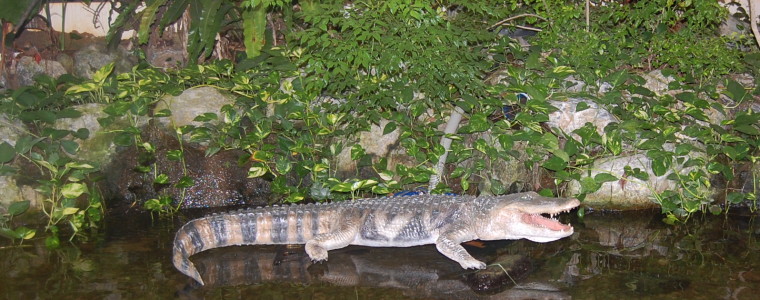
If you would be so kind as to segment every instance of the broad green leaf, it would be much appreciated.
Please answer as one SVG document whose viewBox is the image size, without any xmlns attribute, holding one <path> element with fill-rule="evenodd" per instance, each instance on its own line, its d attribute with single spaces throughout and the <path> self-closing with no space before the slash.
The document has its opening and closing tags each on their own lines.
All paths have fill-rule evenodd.
<svg viewBox="0 0 760 300">
<path fill-rule="evenodd" d="M 187 176 L 182 176 L 175 185 L 175 187 L 182 188 L 187 188 L 191 187 L 195 184 L 193 179 L 191 177 Z"/>
<path fill-rule="evenodd" d="M 360 160 L 365 155 L 365 151 L 362 146 L 358 144 L 354 144 L 351 149 L 351 159 L 357 161 L 355 160 Z"/>
<path fill-rule="evenodd" d="M 5 163 L 10 161 L 14 159 L 16 155 L 16 151 L 13 146 L 6 142 L 2 142 L 2 144 L 0 144 L 0 163 Z"/>
<path fill-rule="evenodd" d="M 285 174 L 289 172 L 292 168 L 292 166 L 291 162 L 287 159 L 283 157 L 278 157 L 275 161 L 275 168 L 279 174 Z"/>
<path fill-rule="evenodd" d="M 394 122 L 388 122 L 385 126 L 383 130 L 383 135 L 385 135 L 392 132 L 397 128 L 397 124 Z"/>
<path fill-rule="evenodd" d="M 253 58 L 259 56 L 261 53 L 261 49 L 264 48 L 266 41 L 265 37 L 267 6 L 261 3 L 249 8 L 244 9 L 242 14 L 243 20 L 243 37 L 246 50 L 246 54 L 248 58 Z"/>
<path fill-rule="evenodd" d="M 79 149 L 79 145 L 77 142 L 69 140 L 63 140 L 59 143 L 61 144 L 61 148 L 67 153 L 73 155 L 77 153 Z"/>
<path fill-rule="evenodd" d="M 469 133 L 482 132 L 488 130 L 490 127 L 490 123 L 487 118 L 487 116 L 483 113 L 476 113 L 471 116 L 468 125 Z"/>
<path fill-rule="evenodd" d="M 23 136 L 16 141 L 15 148 L 17 153 L 21 154 L 25 154 L 29 152 L 37 143 L 45 139 L 41 137 L 39 138 L 34 138 L 31 136 Z"/>
<path fill-rule="evenodd" d="M 257 165 L 250 167 L 248 173 L 248 178 L 255 178 L 260 177 L 266 174 L 267 173 L 267 169 L 261 165 L 257 164 Z"/>
<path fill-rule="evenodd" d="M 600 173 L 594 176 L 594 180 L 599 183 L 610 182 L 619 180 L 619 178 L 611 174 L 607 173 Z"/>
<path fill-rule="evenodd" d="M 7 213 L 11 216 L 16 216 L 21 214 L 27 211 L 30 205 L 30 201 L 29 200 L 25 200 L 23 201 L 19 201 L 11 203 L 8 207 Z"/>
<path fill-rule="evenodd" d="M 543 163 L 542 166 L 547 169 L 554 171 L 559 171 L 565 169 L 568 165 L 567 161 L 564 160 L 557 156 L 552 156 L 552 157 Z"/>
<path fill-rule="evenodd" d="M 218 118 L 217 114 L 212 112 L 207 112 L 197 116 L 193 119 L 193 121 L 202 122 L 216 121 Z"/>
<path fill-rule="evenodd" d="M 748 125 L 739 125 L 734 127 L 735 130 L 749 135 L 760 135 L 760 131 L 756 126 Z"/>
<path fill-rule="evenodd" d="M 82 193 L 87 193 L 87 188 L 86 184 L 80 183 L 67 183 L 61 187 L 61 193 L 64 197 L 69 198 L 75 198 L 79 197 Z"/>
<path fill-rule="evenodd" d="M 183 154 L 182 150 L 176 149 L 174 150 L 170 150 L 166 152 L 167 158 L 168 160 L 173 161 L 178 161 L 182 160 L 183 156 Z"/>
<path fill-rule="evenodd" d="M 744 86 L 732 79 L 729 79 L 726 88 L 727 88 L 728 96 L 733 100 L 737 102 L 741 102 L 745 97 L 747 94 L 746 89 L 745 91 Z"/>
<path fill-rule="evenodd" d="M 576 112 L 580 112 L 585 110 L 589 108 L 589 104 L 588 103 L 584 101 L 579 101 L 581 102 L 578 102 L 575 109 L 576 109 Z"/>
<path fill-rule="evenodd" d="M 64 208 L 62 213 L 64 216 L 67 215 L 71 215 L 77 213 L 79 210 L 79 208 L 75 207 L 68 207 Z"/>
<path fill-rule="evenodd" d="M 590 177 L 584 177 L 580 180 L 581 188 L 581 193 L 583 194 L 587 194 L 592 193 L 596 191 L 601 187 L 601 183 L 598 183 L 594 178 Z"/>
<path fill-rule="evenodd" d="M 654 175 L 658 176 L 662 176 L 666 174 L 666 173 L 670 168 L 672 161 L 672 157 L 670 156 L 658 156 L 651 159 L 651 165 Z"/>
<path fill-rule="evenodd" d="M 490 181 L 491 191 L 494 195 L 501 195 L 506 193 L 506 189 L 505 187 L 500 180 L 495 179 L 491 179 Z"/>
<path fill-rule="evenodd" d="M 742 138 L 731 134 L 725 133 L 726 134 L 721 134 L 720 137 L 722 142 L 730 143 L 735 142 L 744 142 L 744 138 L 743 140 Z"/>
<path fill-rule="evenodd" d="M 139 44 L 146 44 L 151 33 L 151 27 L 155 22 L 155 17 L 159 7 L 165 4 L 167 0 L 154 0 L 149 3 L 146 2 L 147 5 L 143 11 L 140 21 L 139 27 L 137 32 Z"/>
<path fill-rule="evenodd" d="M 4 227 L 0 227 L 0 235 L 13 240 L 22 238 L 22 236 L 13 230 Z"/>
<path fill-rule="evenodd" d="M 68 88 L 65 93 L 67 95 L 94 91 L 98 89 L 98 87 L 95 83 L 91 82 L 87 82 L 79 85 L 75 85 Z"/>
<path fill-rule="evenodd" d="M 153 182 L 155 184 L 161 185 L 162 184 L 168 184 L 169 182 L 169 176 L 166 174 L 162 173 L 162 174 L 157 175 Z"/>
<path fill-rule="evenodd" d="M 259 151 L 255 151 L 252 156 L 252 159 L 256 161 L 265 162 L 269 162 L 272 158 L 274 156 L 272 152 L 261 150 Z"/>
<path fill-rule="evenodd" d="M 733 204 L 738 204 L 742 203 L 745 199 L 745 194 L 740 192 L 730 192 L 726 197 L 726 201 Z"/>
<path fill-rule="evenodd" d="M 33 238 L 36 234 L 36 230 L 28 228 L 24 226 L 20 226 L 14 230 L 18 235 L 21 239 L 28 240 Z"/>
</svg>

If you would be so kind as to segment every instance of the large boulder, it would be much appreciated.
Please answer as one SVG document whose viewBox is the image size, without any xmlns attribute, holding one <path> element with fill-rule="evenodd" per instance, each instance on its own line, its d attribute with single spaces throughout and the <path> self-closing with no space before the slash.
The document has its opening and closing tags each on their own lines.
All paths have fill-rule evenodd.
<svg viewBox="0 0 760 300">
<path fill-rule="evenodd" d="M 579 98 L 570 98 L 566 101 L 559 101 L 553 100 L 547 101 L 553 106 L 557 108 L 558 110 L 549 114 L 549 120 L 547 123 L 549 126 L 558 128 L 572 136 L 577 140 L 581 140 L 579 136 L 572 132 L 580 128 L 584 127 L 587 122 L 593 124 L 599 134 L 604 136 L 604 128 L 609 124 L 613 122 L 618 122 L 617 118 L 608 111 L 593 101 Z"/>
<path fill-rule="evenodd" d="M 133 148 L 126 149 L 115 156 L 110 165 L 104 168 L 105 178 L 101 185 L 109 202 L 107 206 L 115 212 L 124 212 L 132 209 L 141 210 L 145 201 L 163 196 L 170 196 L 175 206 L 182 203 L 182 208 L 219 207 L 244 205 L 249 206 L 264 205 L 268 203 L 269 183 L 261 178 L 247 178 L 248 166 L 238 165 L 239 158 L 247 154 L 242 151 L 221 151 L 209 157 L 205 157 L 205 150 L 191 145 L 181 145 L 175 136 L 153 122 L 143 129 L 142 140 L 153 145 L 155 153 L 140 153 Z M 184 175 L 194 180 L 192 186 L 183 189 L 176 185 Z M 167 175 L 169 183 L 157 185 L 153 180 L 162 174 Z M 181 149 L 183 160 L 172 159 L 168 153 Z M 137 166 L 148 166 L 150 171 L 145 173 L 137 171 Z"/>
<path fill-rule="evenodd" d="M 75 132 L 85 129 L 88 133 L 88 138 L 79 141 L 79 150 L 76 155 L 77 159 L 95 163 L 99 165 L 104 165 L 108 164 L 116 152 L 118 147 L 113 142 L 114 138 L 118 130 L 132 126 L 131 122 L 136 120 L 135 126 L 139 128 L 144 126 L 149 122 L 147 117 L 139 116 L 132 120 L 127 117 L 119 117 L 105 127 L 100 124 L 99 119 L 107 118 L 109 115 L 103 111 L 107 106 L 106 104 L 93 103 L 77 105 L 71 108 L 81 113 L 81 116 L 77 118 L 67 118 L 57 119 L 53 127 L 60 130 L 67 130 Z"/>
<path fill-rule="evenodd" d="M 34 84 L 34 77 L 40 74 L 44 74 L 49 76 L 55 78 L 67 73 L 64 67 L 58 61 L 46 60 L 44 59 L 37 62 L 34 57 L 29 56 L 25 56 L 20 59 L 16 65 L 16 75 L 19 86 L 29 86 Z"/>
<path fill-rule="evenodd" d="M 600 209 L 623 210 L 630 210 L 652 208 L 660 205 L 655 200 L 655 193 L 661 193 L 667 190 L 680 190 L 678 183 L 667 178 L 669 174 L 657 176 L 652 172 L 651 159 L 644 154 L 635 154 L 633 155 L 603 158 L 596 160 L 590 169 L 588 176 L 592 178 L 601 173 L 608 173 L 622 179 L 617 181 L 605 182 L 597 191 L 587 194 L 583 202 L 584 206 Z M 648 180 L 644 181 L 631 176 L 625 177 L 625 169 L 626 165 L 632 169 L 640 169 L 648 174 Z M 570 181 L 567 186 L 568 195 L 576 195 L 583 192 L 580 181 Z M 677 172 L 682 173 L 691 169 L 674 166 Z"/>
<path fill-rule="evenodd" d="M 157 119 L 161 125 L 167 128 L 177 128 L 188 125 L 198 126 L 202 126 L 203 122 L 193 121 L 198 116 L 207 113 L 213 113 L 222 118 L 221 110 L 224 105 L 234 105 L 235 99 L 230 95 L 222 93 L 218 89 L 211 87 L 205 86 L 187 89 L 178 96 L 167 95 L 163 97 L 158 101 L 154 110 L 157 114 L 164 110 L 169 110 L 171 115 Z"/>
<path fill-rule="evenodd" d="M 74 53 L 74 74 L 81 77 L 91 78 L 95 72 L 104 66 L 115 61 L 115 67 L 114 69 L 116 73 L 121 73 L 130 71 L 133 66 L 137 64 L 137 58 L 122 47 L 120 45 L 115 51 L 109 51 L 102 43 L 92 43 Z"/>
</svg>

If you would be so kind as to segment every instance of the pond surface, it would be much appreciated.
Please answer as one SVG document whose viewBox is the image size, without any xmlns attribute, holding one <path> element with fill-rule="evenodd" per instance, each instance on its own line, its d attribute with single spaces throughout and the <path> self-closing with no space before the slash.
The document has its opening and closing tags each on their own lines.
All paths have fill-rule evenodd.
<svg viewBox="0 0 760 300">
<path fill-rule="evenodd" d="M 201 287 L 175 269 L 170 260 L 173 235 L 184 219 L 152 221 L 149 216 L 111 217 L 99 233 L 90 236 L 89 241 L 75 245 L 65 243 L 61 249 L 47 250 L 42 241 L 27 242 L 21 247 L 4 247 L 0 249 L 0 297 L 6 299 L 371 299 L 760 299 L 760 226 L 754 218 L 743 216 L 695 216 L 684 225 L 670 226 L 660 222 L 661 216 L 654 212 L 593 214 L 581 220 L 574 218 L 564 220 L 575 225 L 576 233 L 571 237 L 547 244 L 540 244 L 527 241 L 504 241 L 465 245 L 470 253 L 492 265 L 487 270 L 479 272 L 461 270 L 457 264 L 438 254 L 434 246 L 403 248 L 382 248 L 352 247 L 331 251 L 328 263 L 312 265 L 300 247 L 264 246 L 230 247 L 203 252 L 192 257 L 207 284 Z"/>
</svg>

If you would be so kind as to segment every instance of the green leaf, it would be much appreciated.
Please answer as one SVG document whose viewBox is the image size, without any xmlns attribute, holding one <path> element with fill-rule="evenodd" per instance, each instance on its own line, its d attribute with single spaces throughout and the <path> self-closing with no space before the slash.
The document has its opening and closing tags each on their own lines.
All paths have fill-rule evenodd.
<svg viewBox="0 0 760 300">
<path fill-rule="evenodd" d="M 291 170 L 292 166 L 291 162 L 286 158 L 284 157 L 278 157 L 275 161 L 275 168 L 279 174 L 285 174 L 287 173 Z"/>
<path fill-rule="evenodd" d="M 11 216 L 16 216 L 21 214 L 27 211 L 30 206 L 30 202 L 29 200 L 25 200 L 23 201 L 19 201 L 11 203 L 8 207 L 8 214 Z"/>
<path fill-rule="evenodd" d="M 166 0 L 154 0 L 149 3 L 146 2 L 147 6 L 145 8 L 142 12 L 142 16 L 140 20 L 139 28 L 137 33 L 138 37 L 139 44 L 146 44 L 150 35 L 151 31 L 151 27 L 154 23 L 157 10 L 158 11 L 159 7 L 165 4 Z"/>
<path fill-rule="evenodd" d="M 760 135 L 760 130 L 757 129 L 756 126 L 748 125 L 738 125 L 734 127 L 735 130 L 749 135 Z"/>
<path fill-rule="evenodd" d="M 691 144 L 685 143 L 681 144 L 679 144 L 675 149 L 675 154 L 679 156 L 681 156 L 686 155 L 691 152 L 694 148 Z"/>
<path fill-rule="evenodd" d="M 216 121 L 218 118 L 217 113 L 207 112 L 197 116 L 192 120 L 199 122 L 203 122 Z"/>
<path fill-rule="evenodd" d="M 13 240 L 22 238 L 22 236 L 13 230 L 12 230 L 8 228 L 0 227 L 0 235 Z"/>
<path fill-rule="evenodd" d="M 60 142 L 61 146 L 65 152 L 72 155 L 76 154 L 79 149 L 79 145 L 77 142 L 69 140 L 63 140 Z"/>
<path fill-rule="evenodd" d="M 87 188 L 86 184 L 82 183 L 67 183 L 61 187 L 61 193 L 64 197 L 69 198 L 75 198 L 79 197 L 82 193 L 87 193 Z"/>
<path fill-rule="evenodd" d="M 168 184 L 169 182 L 169 176 L 166 174 L 162 174 L 164 173 L 157 175 L 153 182 L 155 184 L 159 185 L 164 184 Z"/>
<path fill-rule="evenodd" d="M 130 146 L 133 144 L 134 140 L 134 135 L 130 133 L 126 132 L 120 132 L 114 136 L 114 144 L 125 147 Z"/>
<path fill-rule="evenodd" d="M 654 175 L 658 176 L 662 176 L 666 174 L 670 167 L 672 162 L 672 157 L 664 156 L 658 156 L 653 158 L 652 157 L 651 165 Z"/>
<path fill-rule="evenodd" d="M 581 188 L 581 193 L 584 194 L 592 193 L 596 191 L 601 187 L 601 183 L 598 183 L 594 178 L 590 177 L 584 177 L 580 180 Z"/>
<path fill-rule="evenodd" d="M 397 124 L 394 122 L 388 122 L 385 126 L 383 130 L 383 135 L 385 135 L 392 132 L 397 128 Z"/>
<path fill-rule="evenodd" d="M 746 91 L 743 86 L 739 83 L 732 79 L 729 79 L 726 88 L 727 88 L 728 96 L 732 99 L 737 102 L 741 102 L 745 97 L 747 95 Z"/>
<path fill-rule="evenodd" d="M 743 141 L 745 140 L 740 137 L 727 133 L 723 134 L 721 134 L 720 137 L 722 142 L 730 143 L 735 142 L 745 142 Z"/>
<path fill-rule="evenodd" d="M 182 176 L 177 183 L 176 185 L 175 183 L 175 187 L 180 188 L 188 188 L 193 186 L 194 185 L 194 181 L 191 177 L 187 176 Z"/>
<path fill-rule="evenodd" d="M 243 20 L 243 37 L 246 50 L 246 54 L 248 58 L 253 58 L 259 56 L 262 48 L 264 48 L 266 41 L 265 37 L 267 6 L 260 2 L 259 4 L 252 7 L 244 9 L 242 14 Z"/>
<path fill-rule="evenodd" d="M 36 232 L 36 230 L 28 228 L 24 226 L 20 226 L 14 230 L 17 235 L 22 239 L 27 240 L 31 239 L 35 236 Z"/>
<path fill-rule="evenodd" d="M 618 177 L 608 173 L 600 173 L 594 176 L 594 180 L 599 183 L 610 182 L 619 180 Z"/>
<path fill-rule="evenodd" d="M 16 152 L 13 146 L 6 142 L 3 142 L 0 146 L 0 163 L 5 163 L 10 161 L 14 159 L 16 155 Z"/>
<path fill-rule="evenodd" d="M 255 151 L 252 156 L 253 159 L 257 161 L 264 162 L 269 162 L 272 158 L 274 156 L 271 152 L 262 150 L 258 151 Z"/>
<path fill-rule="evenodd" d="M 260 177 L 266 174 L 268 169 L 261 164 L 257 163 L 253 165 L 255 166 L 250 167 L 248 173 L 248 178 L 255 178 Z"/>
<path fill-rule="evenodd" d="M 483 113 L 477 113 L 472 115 L 471 116 L 468 124 L 468 128 L 467 132 L 472 133 L 478 132 L 482 132 L 490 129 L 490 123 L 487 118 L 487 115 Z"/>
<path fill-rule="evenodd" d="M 16 141 L 15 148 L 17 153 L 21 154 L 25 154 L 29 152 L 37 143 L 45 139 L 46 138 L 39 137 L 41 138 L 34 138 L 30 136 L 23 136 Z"/>
<path fill-rule="evenodd" d="M 45 246 L 49 249 L 56 249 L 60 247 L 60 240 L 56 234 L 49 236 L 45 239 Z"/>
<path fill-rule="evenodd" d="M 72 133 L 72 137 L 73 136 L 82 140 L 88 139 L 90 132 L 87 128 L 79 128 L 77 131 Z"/>
<path fill-rule="evenodd" d="M 182 160 L 183 156 L 183 154 L 182 150 L 176 149 L 174 150 L 170 150 L 166 152 L 167 158 L 168 160 L 173 161 L 178 161 Z"/>
<path fill-rule="evenodd" d="M 64 208 L 62 213 L 64 216 L 68 215 L 72 215 L 78 212 L 79 210 L 79 208 L 75 207 L 68 207 Z"/>
<path fill-rule="evenodd" d="M 745 195 L 744 193 L 736 192 L 730 192 L 726 197 L 726 201 L 733 204 L 738 204 L 742 203 L 745 199 Z"/>
<path fill-rule="evenodd" d="M 354 144 L 351 149 L 351 159 L 357 161 L 355 160 L 360 160 L 365 155 L 365 151 L 362 147 L 362 146 L 358 144 Z"/>
<path fill-rule="evenodd" d="M 490 180 L 491 192 L 495 195 L 501 195 L 506 193 L 506 189 L 502 182 L 496 179 L 492 179 Z"/>
<path fill-rule="evenodd" d="M 575 109 L 576 109 L 576 112 L 580 112 L 589 108 L 590 107 L 588 103 L 584 101 L 579 101 L 581 102 L 578 102 Z"/>
<path fill-rule="evenodd" d="M 565 169 L 568 165 L 567 161 L 566 161 L 561 158 L 557 156 L 552 156 L 552 157 L 543 163 L 542 166 L 543 167 L 550 170 L 555 171 L 559 171 Z"/>
</svg>

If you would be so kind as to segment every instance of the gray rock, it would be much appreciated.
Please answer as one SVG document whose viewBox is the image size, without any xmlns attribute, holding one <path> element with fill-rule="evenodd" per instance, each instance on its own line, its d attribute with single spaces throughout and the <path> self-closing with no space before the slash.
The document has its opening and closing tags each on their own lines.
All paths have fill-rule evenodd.
<svg viewBox="0 0 760 300">
<path fill-rule="evenodd" d="M 33 188 L 27 185 L 19 185 L 12 176 L 0 176 L 0 215 L 7 214 L 8 208 L 13 202 L 30 201 L 30 206 L 29 211 L 36 211 L 40 210 L 46 197 Z"/>
<path fill-rule="evenodd" d="M 116 62 L 115 69 L 116 74 L 130 71 L 132 67 L 137 64 L 137 58 L 122 47 L 117 48 L 114 52 L 109 52 L 103 44 L 95 43 L 79 50 L 74 55 L 74 74 L 81 77 L 90 78 L 98 70 L 104 66 L 112 62 Z"/>
<path fill-rule="evenodd" d="M 78 153 L 74 156 L 78 159 L 95 163 L 102 166 L 108 164 L 116 152 L 118 147 L 112 143 L 117 130 L 123 129 L 133 125 L 130 123 L 134 120 L 136 128 L 142 127 L 146 125 L 148 121 L 147 117 L 140 116 L 136 117 L 131 121 L 128 117 L 120 117 L 106 127 L 102 127 L 98 119 L 108 117 L 108 115 L 103 110 L 108 106 L 105 104 L 91 103 L 70 107 L 82 113 L 79 118 L 71 118 L 57 119 L 53 127 L 60 130 L 69 130 L 75 132 L 83 128 L 89 131 L 89 137 L 84 140 L 76 140 L 80 147 Z"/>
<path fill-rule="evenodd" d="M 672 76 L 664 76 L 661 70 L 655 70 L 641 76 L 646 80 L 644 87 L 650 90 L 656 94 L 661 95 L 665 94 L 670 90 L 668 86 L 671 82 L 675 81 L 675 78 Z"/>
<path fill-rule="evenodd" d="M 583 203 L 590 208 L 620 210 L 630 210 L 651 208 L 659 205 L 654 199 L 654 193 L 660 193 L 666 190 L 677 190 L 681 187 L 674 181 L 667 179 L 668 174 L 661 176 L 655 176 L 651 170 L 651 160 L 644 154 L 634 154 L 636 155 L 602 158 L 595 161 L 588 176 L 593 177 L 600 173 L 608 173 L 621 178 L 624 174 L 624 167 L 629 166 L 633 169 L 637 168 L 649 174 L 649 179 L 645 182 L 633 177 L 628 177 L 620 181 L 605 182 L 600 189 L 587 195 Z M 569 195 L 579 194 L 581 190 L 580 181 L 570 181 L 566 189 Z M 679 172 L 688 172 L 688 168 L 681 169 L 675 166 Z"/>
<path fill-rule="evenodd" d="M 34 77 L 39 74 L 45 74 L 53 78 L 56 78 L 67 73 L 64 67 L 58 61 L 42 60 L 39 63 L 35 61 L 33 57 L 29 56 L 25 56 L 20 59 L 16 65 L 16 74 L 19 86 L 29 86 L 34 84 Z"/>
<path fill-rule="evenodd" d="M 604 129 L 609 123 L 618 122 L 616 117 L 593 101 L 579 98 L 571 98 L 566 101 L 559 101 L 551 100 L 548 102 L 559 110 L 549 114 L 549 120 L 547 123 L 549 126 L 558 128 L 572 136 L 577 140 L 580 140 L 580 136 L 571 132 L 582 127 L 589 122 L 593 124 L 600 135 L 604 135 Z M 580 102 L 586 103 L 589 107 L 584 110 L 578 111 L 577 108 Z"/>
<path fill-rule="evenodd" d="M 0 114 L 0 143 L 4 142 L 8 142 L 11 146 L 15 146 L 16 140 L 24 134 L 24 132 L 28 131 L 25 125 L 20 121 L 16 119 L 10 119 L 4 114 Z"/>
<path fill-rule="evenodd" d="M 157 119 L 164 127 L 176 128 L 187 125 L 202 126 L 202 122 L 193 121 L 196 117 L 205 113 L 215 113 L 221 119 L 221 108 L 225 105 L 234 105 L 234 100 L 233 96 L 225 95 L 215 88 L 206 86 L 188 89 L 178 96 L 166 95 L 156 104 L 155 112 L 167 109 L 172 112 L 170 116 Z"/>
</svg>

